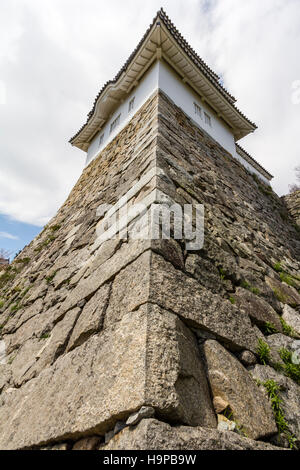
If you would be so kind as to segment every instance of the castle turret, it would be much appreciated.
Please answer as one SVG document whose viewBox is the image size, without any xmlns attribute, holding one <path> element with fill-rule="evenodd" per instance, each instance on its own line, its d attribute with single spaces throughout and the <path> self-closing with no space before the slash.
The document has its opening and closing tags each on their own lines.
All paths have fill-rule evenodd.
<svg viewBox="0 0 300 470">
<path fill-rule="evenodd" d="M 40 235 L 20 253 L 0 281 L 1 314 L 0 367 L 0 448 L 5 449 L 249 449 L 270 449 L 299 443 L 299 386 L 296 369 L 298 326 L 300 247 L 299 234 L 282 201 L 270 188 L 271 175 L 236 143 L 257 127 L 238 110 L 233 97 L 222 86 L 218 77 L 193 50 L 161 9 L 129 59 L 114 79 L 104 86 L 97 97 L 86 123 L 70 142 L 87 153 L 86 167 L 66 201 Z M 268 394 L 270 383 L 285 384 L 284 390 L 275 387 L 282 400 L 286 427 L 279 430 Z M 288 366 L 293 359 L 295 368 Z"/>
</svg>

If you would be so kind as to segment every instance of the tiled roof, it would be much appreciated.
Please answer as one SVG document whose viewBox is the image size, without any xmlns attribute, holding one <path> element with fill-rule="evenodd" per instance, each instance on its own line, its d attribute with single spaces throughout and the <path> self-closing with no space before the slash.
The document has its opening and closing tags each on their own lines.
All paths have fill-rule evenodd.
<svg viewBox="0 0 300 470">
<path fill-rule="evenodd" d="M 101 95 L 107 87 L 108 85 L 116 83 L 119 78 L 126 69 L 131 62 L 134 57 L 146 38 L 148 34 L 154 25 L 157 18 L 157 14 L 151 24 L 138 44 L 125 63 L 117 74 L 113 80 L 110 80 L 105 83 L 100 90 L 94 101 L 94 102 L 92 110 L 88 113 L 88 118 L 86 122 L 79 130 L 70 140 L 69 142 L 72 142 L 80 133 L 86 125 L 93 114 L 95 110 L 97 102 Z"/>
<path fill-rule="evenodd" d="M 123 72 L 125 72 L 146 39 L 149 33 L 155 24 L 156 21 L 162 21 L 165 26 L 177 43 L 194 63 L 203 74 L 207 77 L 210 82 L 224 97 L 231 106 L 255 129 L 256 125 L 247 118 L 234 104 L 236 100 L 220 83 L 218 75 L 210 69 L 210 68 L 196 53 L 179 32 L 166 14 L 163 9 L 160 9 L 142 38 L 133 52 L 117 74 L 113 80 L 106 82 L 99 92 L 94 102 L 92 110 L 88 113 L 88 117 L 86 122 L 70 140 L 71 143 L 77 138 L 82 131 L 88 124 L 95 111 L 97 102 L 108 86 L 117 82 Z"/>
<path fill-rule="evenodd" d="M 236 143 L 237 152 L 244 158 L 255 168 L 259 171 L 269 180 L 273 179 L 273 175 L 272 175 L 256 161 L 253 157 L 238 144 Z"/>
<path fill-rule="evenodd" d="M 158 13 L 159 18 L 163 21 L 168 30 L 172 35 L 177 42 L 198 67 L 211 81 L 213 81 L 215 86 L 225 95 L 228 100 L 232 103 L 236 102 L 236 100 L 219 82 L 220 78 L 197 54 L 184 38 L 166 14 L 162 8 Z"/>
</svg>

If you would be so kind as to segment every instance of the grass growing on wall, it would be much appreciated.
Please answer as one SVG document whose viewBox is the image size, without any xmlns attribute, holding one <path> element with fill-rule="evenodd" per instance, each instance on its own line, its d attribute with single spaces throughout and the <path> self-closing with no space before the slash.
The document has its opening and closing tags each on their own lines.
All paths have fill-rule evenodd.
<svg viewBox="0 0 300 470">
<path fill-rule="evenodd" d="M 273 380 L 268 380 L 262 384 L 266 390 L 270 400 L 274 415 L 279 434 L 283 434 L 287 439 L 289 443 L 290 448 L 293 449 L 295 448 L 295 443 L 296 439 L 294 435 L 290 432 L 288 424 L 286 421 L 283 409 L 282 408 L 282 400 L 279 394 L 281 389 L 279 385 Z"/>
</svg>

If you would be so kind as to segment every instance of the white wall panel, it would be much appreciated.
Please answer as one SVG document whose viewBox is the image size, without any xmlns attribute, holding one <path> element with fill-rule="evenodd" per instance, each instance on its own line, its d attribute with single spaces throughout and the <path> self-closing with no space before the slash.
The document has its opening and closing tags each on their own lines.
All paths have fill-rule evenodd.
<svg viewBox="0 0 300 470">
<path fill-rule="evenodd" d="M 257 170 L 236 152 L 236 147 L 234 137 L 228 126 L 220 119 L 215 114 L 200 98 L 193 89 L 183 82 L 173 70 L 165 62 L 156 62 L 147 72 L 143 79 L 122 104 L 118 107 L 102 129 L 96 135 L 93 139 L 88 149 L 86 161 L 87 166 L 127 124 L 134 115 L 155 91 L 160 89 L 179 107 L 191 118 L 196 125 L 203 129 L 226 150 L 235 158 L 236 158 L 251 172 L 259 176 L 265 183 L 269 184 L 269 181 Z M 195 113 L 194 103 L 196 103 L 202 108 L 202 118 Z M 111 125 L 120 114 L 119 125 L 110 133 Z M 211 126 L 205 122 L 204 112 L 211 117 Z M 129 111 L 129 103 L 133 97 L 135 98 L 133 110 Z M 101 144 L 99 139 L 103 133 L 104 134 Z"/>
</svg>

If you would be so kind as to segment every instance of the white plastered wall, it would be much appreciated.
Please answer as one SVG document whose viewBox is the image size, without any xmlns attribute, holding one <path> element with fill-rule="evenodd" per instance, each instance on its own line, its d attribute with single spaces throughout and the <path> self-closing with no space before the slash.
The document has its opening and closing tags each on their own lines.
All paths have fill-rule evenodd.
<svg viewBox="0 0 300 470">
<path fill-rule="evenodd" d="M 115 111 L 102 129 L 96 135 L 93 139 L 88 149 L 86 163 L 87 166 L 93 158 L 94 159 L 120 131 L 124 128 L 134 115 L 148 99 L 158 88 L 159 62 L 156 62 L 145 75 L 139 84 L 127 98 Z M 114 131 L 110 133 L 110 126 L 120 113 L 120 121 L 118 127 L 114 129 Z M 134 96 L 134 108 L 129 112 L 129 103 Z M 104 132 L 104 137 L 101 145 L 99 145 L 100 137 Z"/>
<path fill-rule="evenodd" d="M 147 72 L 139 84 L 130 94 L 127 98 L 114 112 L 103 128 L 98 132 L 91 142 L 87 152 L 86 165 L 90 163 L 127 124 L 134 115 L 155 91 L 160 89 L 178 106 L 192 119 L 194 123 L 204 130 L 226 150 L 235 158 L 236 158 L 251 172 L 259 176 L 265 183 L 269 184 L 269 181 L 256 169 L 237 153 L 234 136 L 229 127 L 211 111 L 209 107 L 204 104 L 193 90 L 179 78 L 177 74 L 166 64 L 158 60 Z M 119 125 L 110 133 L 111 124 L 120 115 Z M 195 114 L 194 102 L 202 109 L 202 117 Z M 207 113 L 211 119 L 211 125 L 207 124 L 204 118 L 204 113 Z M 134 108 L 129 112 L 129 103 L 134 96 Z M 100 145 L 100 137 L 104 135 L 102 143 Z"/>
<path fill-rule="evenodd" d="M 234 136 L 226 125 L 216 116 L 212 112 L 200 99 L 196 93 L 178 77 L 172 69 L 163 63 L 161 62 L 159 72 L 159 88 L 166 93 L 176 105 L 180 107 L 198 126 L 202 128 L 219 143 L 230 153 L 233 155 L 235 154 L 235 145 Z M 202 110 L 202 118 L 195 114 L 194 103 L 196 103 Z M 205 123 L 204 112 L 210 116 L 211 120 L 211 126 Z"/>
</svg>

